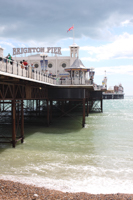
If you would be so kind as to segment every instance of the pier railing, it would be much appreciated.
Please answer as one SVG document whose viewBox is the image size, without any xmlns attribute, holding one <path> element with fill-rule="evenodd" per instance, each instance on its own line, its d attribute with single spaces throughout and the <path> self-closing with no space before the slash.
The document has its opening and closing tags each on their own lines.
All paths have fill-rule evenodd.
<svg viewBox="0 0 133 200">
<path fill-rule="evenodd" d="M 23 77 L 31 79 L 38 81 L 40 81 L 44 83 L 56 85 L 86 85 L 93 86 L 94 88 L 94 90 L 100 90 L 104 89 L 103 86 L 97 86 L 93 84 L 94 83 L 89 80 L 85 80 L 83 81 L 82 79 L 77 82 L 73 79 L 71 78 L 63 79 L 59 78 L 55 78 L 51 77 L 43 72 L 37 70 L 37 69 L 30 66 L 29 65 L 25 66 L 24 65 L 12 60 L 6 59 L 8 58 L 0 57 L 0 71 L 15 75 L 17 77 L 18 75 L 18 78 Z"/>
<path fill-rule="evenodd" d="M 56 81 L 51 77 L 50 77 L 46 74 L 39 71 L 34 68 L 31 67 L 27 65 L 28 66 L 25 66 L 22 64 L 17 63 L 16 61 L 10 60 L 6 58 L 0 57 L 0 71 L 5 72 L 9 74 L 13 74 L 14 75 L 28 78 L 43 82 L 45 82 L 51 84 L 56 84 Z"/>
</svg>

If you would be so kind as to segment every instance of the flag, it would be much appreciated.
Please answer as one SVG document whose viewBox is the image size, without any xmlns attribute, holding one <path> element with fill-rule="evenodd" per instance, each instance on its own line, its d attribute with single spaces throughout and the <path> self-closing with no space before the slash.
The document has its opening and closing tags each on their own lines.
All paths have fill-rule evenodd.
<svg viewBox="0 0 133 200">
<path fill-rule="evenodd" d="M 68 32 L 74 29 L 74 26 L 73 26 L 66 31 Z"/>
</svg>

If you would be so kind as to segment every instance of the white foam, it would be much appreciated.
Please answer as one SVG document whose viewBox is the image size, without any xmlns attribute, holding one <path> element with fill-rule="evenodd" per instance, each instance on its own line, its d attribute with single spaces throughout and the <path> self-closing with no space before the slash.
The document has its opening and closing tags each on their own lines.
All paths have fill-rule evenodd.
<svg viewBox="0 0 133 200">
<path fill-rule="evenodd" d="M 82 178 L 77 180 L 69 179 L 71 180 L 66 180 L 58 179 L 60 180 L 46 178 L 38 177 L 30 177 L 16 176 L 18 177 L 12 176 L 6 176 L 2 175 L 1 178 L 2 179 L 7 180 L 11 180 L 16 182 L 20 182 L 26 184 L 34 185 L 40 187 L 44 187 L 48 189 L 52 189 L 59 190 L 65 192 L 85 192 L 93 194 L 101 194 L 120 193 L 133 193 L 133 187 L 132 189 L 133 181 L 125 180 L 113 179 L 109 178 L 93 177 L 86 179 L 82 180 Z"/>
</svg>

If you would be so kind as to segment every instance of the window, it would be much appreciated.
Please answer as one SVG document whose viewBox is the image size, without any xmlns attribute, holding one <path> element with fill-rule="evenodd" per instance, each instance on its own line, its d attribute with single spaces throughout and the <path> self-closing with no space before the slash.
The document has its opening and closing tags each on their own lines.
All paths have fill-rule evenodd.
<svg viewBox="0 0 133 200">
<path fill-rule="evenodd" d="M 79 76 L 79 71 L 75 71 L 76 76 Z"/>
<path fill-rule="evenodd" d="M 63 63 L 62 66 L 64 69 L 66 67 L 66 63 Z"/>
<path fill-rule="evenodd" d="M 40 66 L 38 64 L 34 64 L 34 67 L 37 68 Z"/>
<path fill-rule="evenodd" d="M 48 65 L 49 68 L 52 68 L 53 65 L 50 63 Z"/>
<path fill-rule="evenodd" d="M 84 74 L 83 73 L 82 71 L 79 71 L 79 75 L 80 77 Z"/>
</svg>

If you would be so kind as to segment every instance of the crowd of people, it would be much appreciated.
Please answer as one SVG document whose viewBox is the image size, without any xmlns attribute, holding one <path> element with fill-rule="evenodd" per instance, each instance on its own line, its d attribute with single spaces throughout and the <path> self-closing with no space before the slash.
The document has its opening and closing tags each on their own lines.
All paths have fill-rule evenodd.
<svg viewBox="0 0 133 200">
<path fill-rule="evenodd" d="M 34 71 L 34 65 L 33 64 L 29 65 L 27 61 L 23 60 L 24 61 L 20 61 L 20 64 L 22 69 L 26 69 L 27 70 L 30 65 L 32 67 L 32 71 Z M 4 61 L 9 63 L 9 61 L 11 65 L 12 64 L 14 60 L 13 60 L 11 55 L 10 54 L 9 52 L 8 55 L 7 55 L 5 60 L 4 58 Z M 1 57 L 1 59 L 2 59 L 2 58 Z"/>
<path fill-rule="evenodd" d="M 32 72 L 34 72 L 34 66 L 35 65 L 31 64 L 32 65 L 28 64 L 28 62 L 24 60 L 19 62 L 21 63 L 20 64 L 22 69 L 26 69 L 27 70 L 29 66 L 32 67 Z M 11 57 L 10 52 L 6 57 L 5 62 L 10 62 L 11 65 L 13 62 L 12 55 Z"/>
<path fill-rule="evenodd" d="M 25 60 L 21 61 L 20 60 L 20 65 L 22 69 L 28 70 L 29 66 L 30 67 L 32 68 L 32 72 L 34 72 L 35 65 L 34 67 L 33 63 L 31 64 L 27 64 L 29 63 Z M 4 58 L 0 57 L 0 61 L 2 61 L 2 60 L 6 63 L 10 63 L 12 66 L 14 61 L 10 53 L 8 53 L 8 55 Z"/>
</svg>

